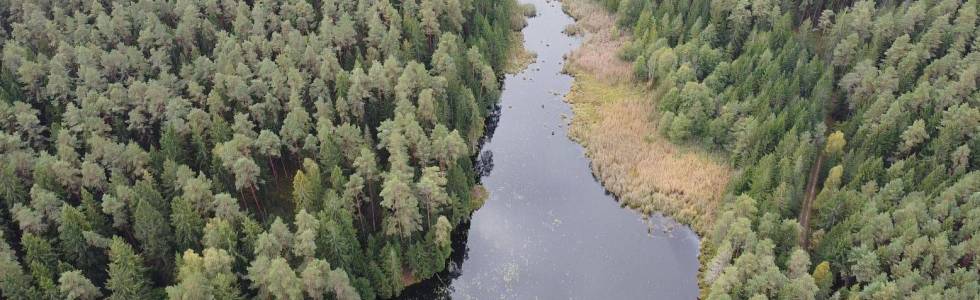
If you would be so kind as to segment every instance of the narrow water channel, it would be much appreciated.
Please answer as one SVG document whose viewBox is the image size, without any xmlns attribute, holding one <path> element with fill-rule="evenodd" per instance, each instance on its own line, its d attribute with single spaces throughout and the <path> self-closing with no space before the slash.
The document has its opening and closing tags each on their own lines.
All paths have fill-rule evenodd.
<svg viewBox="0 0 980 300">
<path fill-rule="evenodd" d="M 573 78 L 561 73 L 564 55 L 580 45 L 580 39 L 563 34 L 563 28 L 575 21 L 561 10 L 561 2 L 550 0 L 520 0 L 535 5 L 538 13 L 523 31 L 527 48 L 538 54 L 538 60 L 524 72 L 506 77 L 495 131 L 491 131 L 479 159 L 487 170 L 481 181 L 491 195 L 484 206 L 474 213 L 468 229 L 460 228 L 450 269 L 434 278 L 405 290 L 404 297 L 418 299 L 448 298 L 461 299 L 693 299 L 697 298 L 698 238 L 690 229 L 667 218 L 655 216 L 645 221 L 639 214 L 624 208 L 593 177 L 582 147 L 567 137 L 567 120 L 572 114 L 570 107 L 562 100 L 572 85 Z"/>
</svg>

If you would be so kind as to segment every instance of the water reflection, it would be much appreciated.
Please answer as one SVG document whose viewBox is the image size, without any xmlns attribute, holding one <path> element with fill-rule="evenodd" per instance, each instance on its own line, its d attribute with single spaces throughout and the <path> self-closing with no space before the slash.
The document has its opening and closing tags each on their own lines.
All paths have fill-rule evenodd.
<svg viewBox="0 0 980 300">
<path fill-rule="evenodd" d="M 476 163 L 474 167 L 478 177 L 481 178 L 485 177 L 489 175 L 493 168 L 493 152 L 489 150 L 484 150 L 479 156 Z"/>
</svg>

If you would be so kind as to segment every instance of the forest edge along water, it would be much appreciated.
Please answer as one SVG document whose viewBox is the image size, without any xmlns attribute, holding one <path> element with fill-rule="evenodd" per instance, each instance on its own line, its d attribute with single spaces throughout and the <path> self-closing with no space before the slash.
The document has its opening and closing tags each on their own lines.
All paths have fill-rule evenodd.
<svg viewBox="0 0 980 300">
<path fill-rule="evenodd" d="M 394 299 L 419 281 L 409 298 L 488 298 L 921 299 L 980 299 L 980 0 L 940 1 L 525 0 L 521 0 L 130 1 L 0 0 L 0 299 L 240 299 Z"/>
<path fill-rule="evenodd" d="M 523 31 L 526 49 L 537 54 L 537 60 L 520 73 L 507 75 L 497 113 L 491 116 L 483 149 L 477 160 L 483 185 L 490 194 L 484 206 L 474 213 L 469 224 L 461 225 L 454 233 L 454 251 L 447 270 L 404 291 L 402 299 L 457 298 L 505 298 L 509 299 L 558 298 L 692 299 L 698 296 L 698 237 L 690 228 L 656 214 L 645 218 L 632 210 L 622 208 L 616 199 L 594 177 L 582 146 L 568 138 L 568 125 L 573 112 L 563 99 L 575 80 L 563 72 L 566 55 L 581 45 L 582 39 L 562 33 L 574 20 L 563 11 L 559 1 L 531 0 L 520 2 L 535 5 L 537 12 Z"/>
</svg>

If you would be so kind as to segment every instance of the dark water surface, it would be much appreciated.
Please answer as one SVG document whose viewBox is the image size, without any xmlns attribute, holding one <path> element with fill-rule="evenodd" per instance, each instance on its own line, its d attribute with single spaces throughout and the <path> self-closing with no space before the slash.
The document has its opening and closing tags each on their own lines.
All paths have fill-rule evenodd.
<svg viewBox="0 0 980 300">
<path fill-rule="evenodd" d="M 497 127 L 485 144 L 479 159 L 489 171 L 482 178 L 482 183 L 491 194 L 486 204 L 473 215 L 469 228 L 460 228 L 455 239 L 455 254 L 448 271 L 405 291 L 404 297 L 420 299 L 442 298 L 471 299 L 692 299 L 697 298 L 698 238 L 690 229 L 667 218 L 655 216 L 646 221 L 637 213 L 621 207 L 594 178 L 583 148 L 566 136 L 567 120 L 573 114 L 561 97 L 570 90 L 573 78 L 561 73 L 564 55 L 580 45 L 581 40 L 566 35 L 561 31 L 574 21 L 563 12 L 558 1 L 520 0 L 536 5 L 539 16 L 530 19 L 528 27 L 523 30 L 527 48 L 538 54 L 538 60 L 522 73 L 506 76 Z M 667 233 L 663 228 L 676 228 Z"/>
</svg>

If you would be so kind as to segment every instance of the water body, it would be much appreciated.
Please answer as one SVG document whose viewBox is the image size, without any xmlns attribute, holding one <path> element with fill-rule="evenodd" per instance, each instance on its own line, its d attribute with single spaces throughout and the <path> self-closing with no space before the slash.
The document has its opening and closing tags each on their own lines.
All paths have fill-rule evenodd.
<svg viewBox="0 0 980 300">
<path fill-rule="evenodd" d="M 573 111 L 562 99 L 572 86 L 573 78 L 561 73 L 564 55 L 580 45 L 582 40 L 563 34 L 563 28 L 575 21 L 563 12 L 559 1 L 537 0 L 520 0 L 535 5 L 538 13 L 523 31 L 527 48 L 538 54 L 538 60 L 522 73 L 506 76 L 496 127 L 489 135 L 478 160 L 486 171 L 481 182 L 491 194 L 485 205 L 474 214 L 468 228 L 458 228 L 454 244 L 454 254 L 448 270 L 431 279 L 406 290 L 403 297 L 414 299 L 452 298 L 461 299 L 692 299 L 697 298 L 698 238 L 689 228 L 667 218 L 654 216 L 645 221 L 639 213 L 623 208 L 593 177 L 582 147 L 567 137 L 567 122 Z"/>
</svg>

